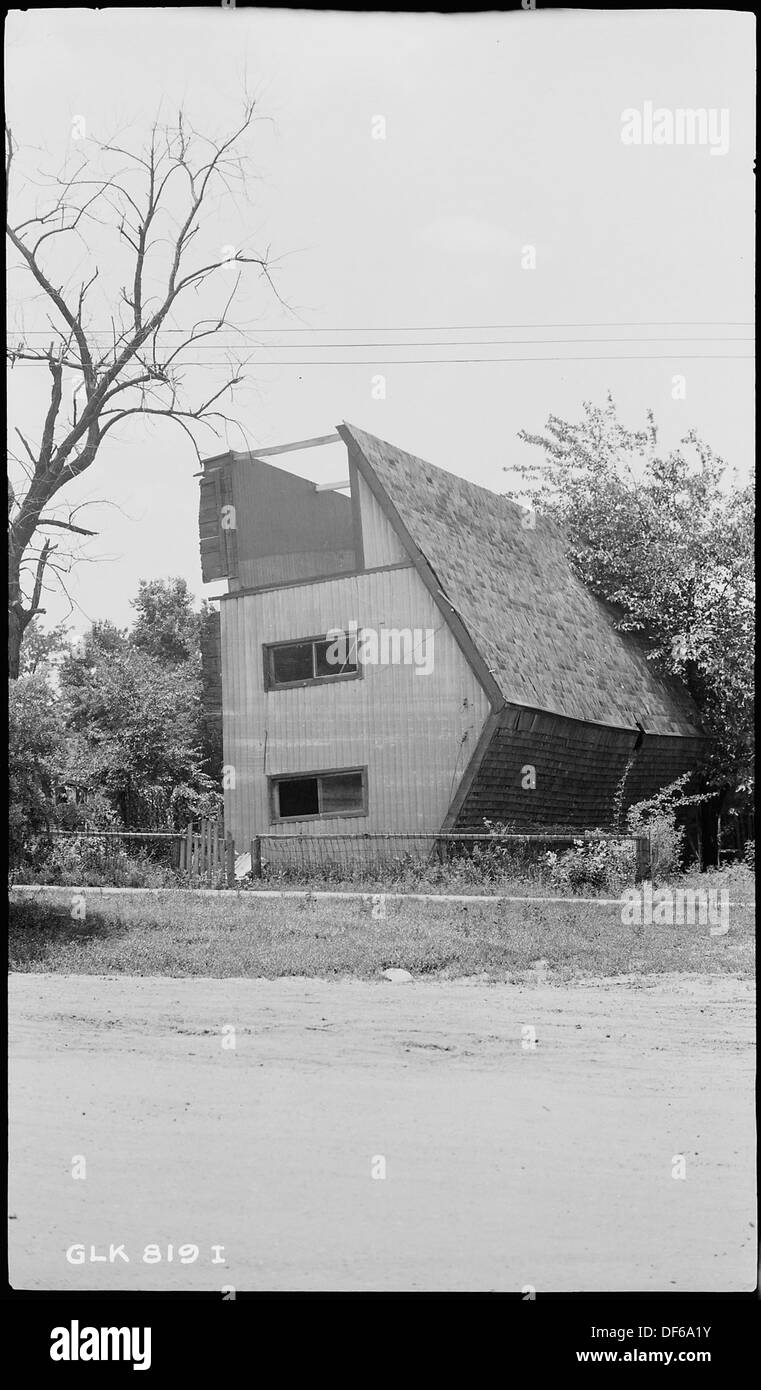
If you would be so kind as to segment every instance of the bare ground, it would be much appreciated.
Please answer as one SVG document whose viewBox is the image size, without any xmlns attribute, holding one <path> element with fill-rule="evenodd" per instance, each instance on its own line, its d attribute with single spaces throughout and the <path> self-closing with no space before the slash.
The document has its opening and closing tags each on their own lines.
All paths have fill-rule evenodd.
<svg viewBox="0 0 761 1390">
<path fill-rule="evenodd" d="M 15 1288 L 189 1290 L 385 1290 L 614 1291 L 737 1291 L 755 1286 L 754 1016 L 752 985 L 736 978 L 668 975 L 556 985 L 437 981 L 400 985 L 356 981 L 155 978 L 15 974 L 10 985 L 11 1060 L 10 1279 Z M 130 1262 L 88 1259 L 107 1251 L 122 1244 Z M 87 1263 L 68 1263 L 65 1251 L 76 1243 L 87 1247 Z M 179 1245 L 198 1244 L 198 1261 L 180 1264 Z M 162 1245 L 162 1263 L 142 1260 L 150 1243 Z M 72 1177 L 77 1155 L 86 1159 L 86 1178 Z M 235 1029 L 235 1048 L 221 1045 L 226 1025 Z M 212 1263 L 212 1245 L 224 1246 L 224 1264 Z M 677 1155 L 684 1155 L 684 1178 L 672 1176 Z"/>
</svg>

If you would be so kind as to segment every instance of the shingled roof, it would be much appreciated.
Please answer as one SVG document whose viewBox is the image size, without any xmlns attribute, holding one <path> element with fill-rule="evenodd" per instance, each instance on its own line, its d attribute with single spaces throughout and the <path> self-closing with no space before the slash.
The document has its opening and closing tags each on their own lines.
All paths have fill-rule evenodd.
<svg viewBox="0 0 761 1390">
<path fill-rule="evenodd" d="M 434 466 L 346 423 L 338 428 L 359 468 L 402 537 L 406 534 L 430 568 L 443 594 L 457 614 L 507 702 L 592 723 L 659 734 L 694 736 L 699 730 L 697 713 L 685 689 L 657 672 L 636 635 L 616 629 L 616 611 L 595 597 L 571 569 L 562 537 L 550 522 L 537 516 L 534 530 L 524 527 L 525 511 L 509 499 Z"/>
</svg>

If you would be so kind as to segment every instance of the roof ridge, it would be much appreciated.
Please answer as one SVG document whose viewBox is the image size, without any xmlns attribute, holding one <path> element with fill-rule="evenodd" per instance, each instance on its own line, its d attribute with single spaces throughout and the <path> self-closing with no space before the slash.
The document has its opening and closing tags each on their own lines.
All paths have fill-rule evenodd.
<svg viewBox="0 0 761 1390">
<path fill-rule="evenodd" d="M 426 468 L 432 469 L 435 473 L 463 488 L 473 489 L 482 494 L 491 501 L 496 498 L 515 508 L 519 514 L 531 509 L 523 507 L 506 493 L 498 493 L 482 484 L 473 481 L 433 463 L 426 459 L 358 427 L 344 420 L 343 424 L 354 436 L 360 435 L 385 448 L 389 449 Z M 541 519 L 547 524 L 552 524 L 547 517 Z"/>
</svg>

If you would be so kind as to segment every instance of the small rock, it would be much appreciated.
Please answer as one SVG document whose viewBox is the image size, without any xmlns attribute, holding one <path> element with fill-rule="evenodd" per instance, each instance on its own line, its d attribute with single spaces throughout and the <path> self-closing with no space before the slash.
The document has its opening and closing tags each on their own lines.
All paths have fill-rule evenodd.
<svg viewBox="0 0 761 1390">
<path fill-rule="evenodd" d="M 413 977 L 409 972 L 403 969 L 393 968 L 389 968 L 383 972 L 383 976 L 392 983 L 397 983 L 397 984 L 413 982 Z"/>
</svg>

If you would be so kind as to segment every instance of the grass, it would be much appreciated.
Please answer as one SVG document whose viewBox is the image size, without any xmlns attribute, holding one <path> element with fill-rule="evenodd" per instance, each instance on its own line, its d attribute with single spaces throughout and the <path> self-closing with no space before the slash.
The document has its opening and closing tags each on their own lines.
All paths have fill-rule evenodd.
<svg viewBox="0 0 761 1390">
<path fill-rule="evenodd" d="M 443 902 L 385 902 L 385 919 L 373 919 L 371 902 L 309 899 L 258 900 L 252 892 L 229 897 L 175 895 L 170 891 L 149 897 L 89 897 L 85 921 L 72 917 L 68 889 L 41 898 L 11 893 L 9 942 L 11 969 L 26 972 L 273 978 L 288 976 L 377 978 L 388 967 L 402 967 L 416 976 L 447 978 L 480 975 L 492 980 L 525 979 L 540 959 L 553 977 L 641 975 L 670 972 L 753 974 L 754 922 L 752 905 L 730 908 L 728 935 L 711 938 L 708 926 L 622 926 L 620 906 L 600 904 L 454 904 Z M 745 869 L 681 880 L 678 886 L 729 887 L 731 899 L 752 904 L 752 878 Z"/>
</svg>

